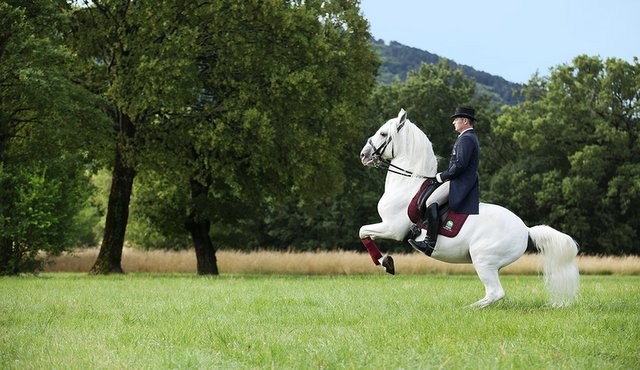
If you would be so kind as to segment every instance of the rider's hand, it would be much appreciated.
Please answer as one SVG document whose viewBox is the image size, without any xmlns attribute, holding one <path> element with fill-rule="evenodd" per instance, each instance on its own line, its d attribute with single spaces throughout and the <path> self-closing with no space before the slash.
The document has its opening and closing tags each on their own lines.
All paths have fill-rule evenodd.
<svg viewBox="0 0 640 370">
<path fill-rule="evenodd" d="M 436 176 L 436 180 L 438 183 L 442 183 L 444 182 L 441 177 L 441 173 L 438 173 Z"/>
</svg>

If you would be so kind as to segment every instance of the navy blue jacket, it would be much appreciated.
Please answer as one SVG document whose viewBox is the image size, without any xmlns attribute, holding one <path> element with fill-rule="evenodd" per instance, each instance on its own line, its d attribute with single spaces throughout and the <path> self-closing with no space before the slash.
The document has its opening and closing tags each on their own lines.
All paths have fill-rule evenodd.
<svg viewBox="0 0 640 370">
<path fill-rule="evenodd" d="M 443 181 L 450 180 L 449 203 L 450 209 L 458 213 L 471 214 L 479 214 L 479 184 L 478 173 L 480 148 L 478 139 L 474 130 L 470 129 L 459 136 L 454 144 L 448 169 L 440 173 L 440 177 Z"/>
</svg>

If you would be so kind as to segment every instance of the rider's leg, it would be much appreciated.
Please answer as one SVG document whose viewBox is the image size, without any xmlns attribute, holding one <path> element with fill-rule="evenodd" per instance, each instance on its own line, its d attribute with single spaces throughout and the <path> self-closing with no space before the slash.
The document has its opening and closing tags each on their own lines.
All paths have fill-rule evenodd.
<svg viewBox="0 0 640 370">
<path fill-rule="evenodd" d="M 426 201 L 426 210 L 425 219 L 427 222 L 427 242 L 431 248 L 435 247 L 437 239 L 438 231 L 440 224 L 439 214 L 438 210 L 439 205 L 446 203 L 448 199 L 450 187 L 450 182 L 447 181 L 439 186 L 430 196 Z"/>
<path fill-rule="evenodd" d="M 432 203 L 426 210 L 426 216 L 425 214 L 427 230 L 425 240 L 418 241 L 414 239 L 408 239 L 408 243 L 415 249 L 429 256 L 433 253 L 437 240 L 438 230 L 439 226 L 438 203 Z"/>
<path fill-rule="evenodd" d="M 426 236 L 425 241 L 432 250 L 435 246 L 437 241 L 438 231 L 440 224 L 439 212 L 438 211 L 439 204 L 437 202 L 429 205 L 426 210 L 427 232 Z"/>
<path fill-rule="evenodd" d="M 450 183 L 449 182 L 445 182 L 436 189 L 434 191 L 426 201 L 426 209 L 425 214 L 423 217 L 426 222 L 427 230 L 426 236 L 424 240 L 418 241 L 413 238 L 408 240 L 409 244 L 415 249 L 424 253 L 429 256 L 430 256 L 436 246 L 438 232 L 440 221 L 438 211 L 439 204 L 445 203 L 448 199 Z"/>
<path fill-rule="evenodd" d="M 426 207 L 428 208 L 431 204 L 436 203 L 441 204 L 439 205 L 445 204 L 448 200 L 450 188 L 450 182 L 446 181 L 433 191 L 433 192 L 426 201 Z"/>
</svg>

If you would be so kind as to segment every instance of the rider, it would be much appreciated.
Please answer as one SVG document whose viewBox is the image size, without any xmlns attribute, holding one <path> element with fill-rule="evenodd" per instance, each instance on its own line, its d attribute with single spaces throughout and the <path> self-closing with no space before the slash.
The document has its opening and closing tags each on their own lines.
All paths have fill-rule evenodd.
<svg viewBox="0 0 640 370">
<path fill-rule="evenodd" d="M 452 115 L 454 128 L 460 134 L 454 144 L 448 170 L 436 174 L 436 181 L 442 185 L 436 188 L 426 201 L 426 214 L 427 236 L 422 242 L 414 240 L 419 234 L 412 236 L 408 241 L 414 248 L 430 256 L 436 244 L 440 221 L 438 213 L 438 206 L 449 201 L 449 209 L 458 213 L 467 214 L 479 214 L 479 185 L 478 174 L 480 147 L 474 128 L 475 118 L 475 110 L 467 107 L 457 107 L 453 116 Z"/>
</svg>

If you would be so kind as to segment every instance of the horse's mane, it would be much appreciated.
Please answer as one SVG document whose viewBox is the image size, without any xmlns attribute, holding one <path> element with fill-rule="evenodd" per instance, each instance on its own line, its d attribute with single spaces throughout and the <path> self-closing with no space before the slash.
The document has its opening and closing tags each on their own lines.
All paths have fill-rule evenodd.
<svg viewBox="0 0 640 370">
<path fill-rule="evenodd" d="M 395 142 L 394 147 L 396 159 L 400 161 L 406 158 L 408 164 L 406 169 L 414 173 L 414 176 L 420 176 L 435 177 L 437 170 L 437 161 L 432 144 L 424 132 L 413 123 L 406 118 L 404 125 L 399 131 L 394 128 L 389 130 L 392 136 L 392 141 Z M 398 121 L 394 118 L 393 123 Z"/>
</svg>

